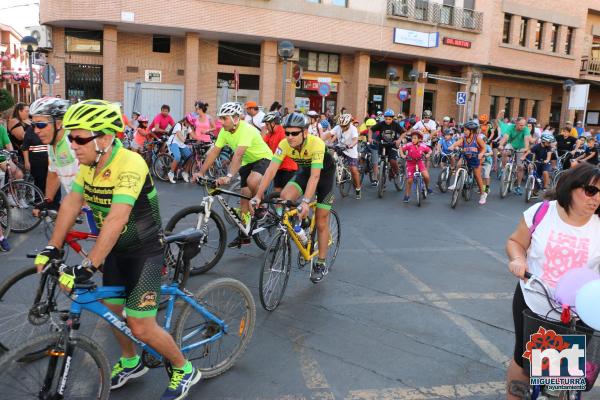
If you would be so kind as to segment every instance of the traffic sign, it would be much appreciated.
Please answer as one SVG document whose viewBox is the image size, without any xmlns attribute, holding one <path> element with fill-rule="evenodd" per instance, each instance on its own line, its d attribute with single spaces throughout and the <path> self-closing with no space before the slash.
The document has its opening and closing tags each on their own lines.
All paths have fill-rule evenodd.
<svg viewBox="0 0 600 400">
<path fill-rule="evenodd" d="M 47 84 L 51 85 L 55 83 L 57 76 L 55 68 L 52 65 L 48 64 L 43 68 L 42 73 L 42 78 L 46 84 Z"/>
<path fill-rule="evenodd" d="M 456 104 L 459 105 L 465 105 L 467 101 L 467 93 L 465 92 L 457 92 L 456 99 Z"/>
<path fill-rule="evenodd" d="M 407 101 L 410 97 L 410 93 L 408 88 L 401 88 L 398 92 L 397 96 L 398 98 L 401 102 Z"/>
<path fill-rule="evenodd" d="M 325 97 L 329 95 L 331 91 L 331 88 L 329 84 L 327 83 L 321 82 L 323 83 L 319 83 L 318 90 L 319 94 L 323 97 Z"/>
</svg>

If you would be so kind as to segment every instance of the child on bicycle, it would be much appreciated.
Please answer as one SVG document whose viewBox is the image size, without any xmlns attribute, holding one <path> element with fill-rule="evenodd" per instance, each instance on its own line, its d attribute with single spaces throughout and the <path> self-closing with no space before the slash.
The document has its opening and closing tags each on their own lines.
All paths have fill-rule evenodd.
<svg viewBox="0 0 600 400">
<path fill-rule="evenodd" d="M 492 148 L 490 144 L 490 139 L 482 135 L 483 140 L 486 144 L 486 148 L 482 165 L 482 177 L 484 185 L 484 189 L 485 193 L 489 194 L 490 190 L 490 185 L 491 181 L 490 177 L 493 163 L 493 152 Z"/>
<path fill-rule="evenodd" d="M 452 153 L 449 149 L 456 141 L 453 137 L 454 132 L 452 128 L 448 128 L 443 131 L 444 136 L 440 139 L 439 143 L 441 151 L 442 157 L 442 168 L 445 167 L 444 158 L 449 162 L 452 170 L 454 170 L 455 164 L 455 159 Z"/>
<path fill-rule="evenodd" d="M 419 131 L 413 130 L 411 133 L 411 143 L 405 145 L 400 147 L 400 151 L 401 157 L 406 159 L 407 182 L 405 195 L 403 200 L 404 204 L 409 202 L 411 190 L 414 178 L 414 175 L 417 165 L 423 177 L 427 190 L 429 194 L 433 193 L 433 190 L 429 188 L 429 174 L 423 159 L 428 158 L 431 152 L 431 148 L 421 142 L 423 138 L 423 134 Z"/>
<path fill-rule="evenodd" d="M 132 150 L 133 150 L 141 154 L 144 150 L 145 144 L 155 138 L 155 135 L 148 130 L 148 119 L 144 116 L 139 116 L 137 122 L 138 122 L 138 126 L 135 131 L 134 136 L 134 140 L 132 144 Z"/>
</svg>

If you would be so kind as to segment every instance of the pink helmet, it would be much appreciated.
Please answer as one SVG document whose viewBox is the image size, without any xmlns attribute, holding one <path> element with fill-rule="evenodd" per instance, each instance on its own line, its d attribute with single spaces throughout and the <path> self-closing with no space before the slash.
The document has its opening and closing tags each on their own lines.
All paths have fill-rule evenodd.
<svg viewBox="0 0 600 400">
<path fill-rule="evenodd" d="M 137 120 L 139 124 L 140 123 L 146 123 L 148 122 L 148 118 L 142 115 L 140 115 Z"/>
<path fill-rule="evenodd" d="M 185 119 L 190 125 L 194 126 L 197 120 L 196 118 L 193 114 L 189 113 L 187 115 L 186 113 Z"/>
</svg>

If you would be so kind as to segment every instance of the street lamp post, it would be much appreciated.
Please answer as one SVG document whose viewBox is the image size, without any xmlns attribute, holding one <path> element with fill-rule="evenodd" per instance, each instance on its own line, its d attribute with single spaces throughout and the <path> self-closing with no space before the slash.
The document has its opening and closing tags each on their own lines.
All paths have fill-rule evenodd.
<svg viewBox="0 0 600 400">
<path fill-rule="evenodd" d="M 288 59 L 292 58 L 294 54 L 294 46 L 292 42 L 285 40 L 278 43 L 278 52 L 279 56 L 283 59 L 282 87 L 282 102 L 281 100 L 282 109 L 285 109 L 286 95 L 286 83 L 287 63 Z"/>
<path fill-rule="evenodd" d="M 29 75 L 30 97 L 30 104 L 35 100 L 35 98 L 33 87 L 33 53 L 38 49 L 38 43 L 37 39 L 32 36 L 24 36 L 21 41 L 21 47 L 28 53 L 29 65 Z"/>
</svg>

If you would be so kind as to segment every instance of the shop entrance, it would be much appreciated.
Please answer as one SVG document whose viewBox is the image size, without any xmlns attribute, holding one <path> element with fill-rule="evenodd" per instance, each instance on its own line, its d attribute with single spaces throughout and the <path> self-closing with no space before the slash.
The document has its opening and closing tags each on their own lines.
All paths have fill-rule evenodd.
<svg viewBox="0 0 600 400">
<path fill-rule="evenodd" d="M 550 125 L 555 128 L 558 129 L 560 125 L 562 103 L 551 102 L 550 119 Z"/>
<path fill-rule="evenodd" d="M 369 86 L 368 97 L 367 109 L 369 115 L 375 114 L 379 111 L 384 111 L 386 86 Z"/>
</svg>

